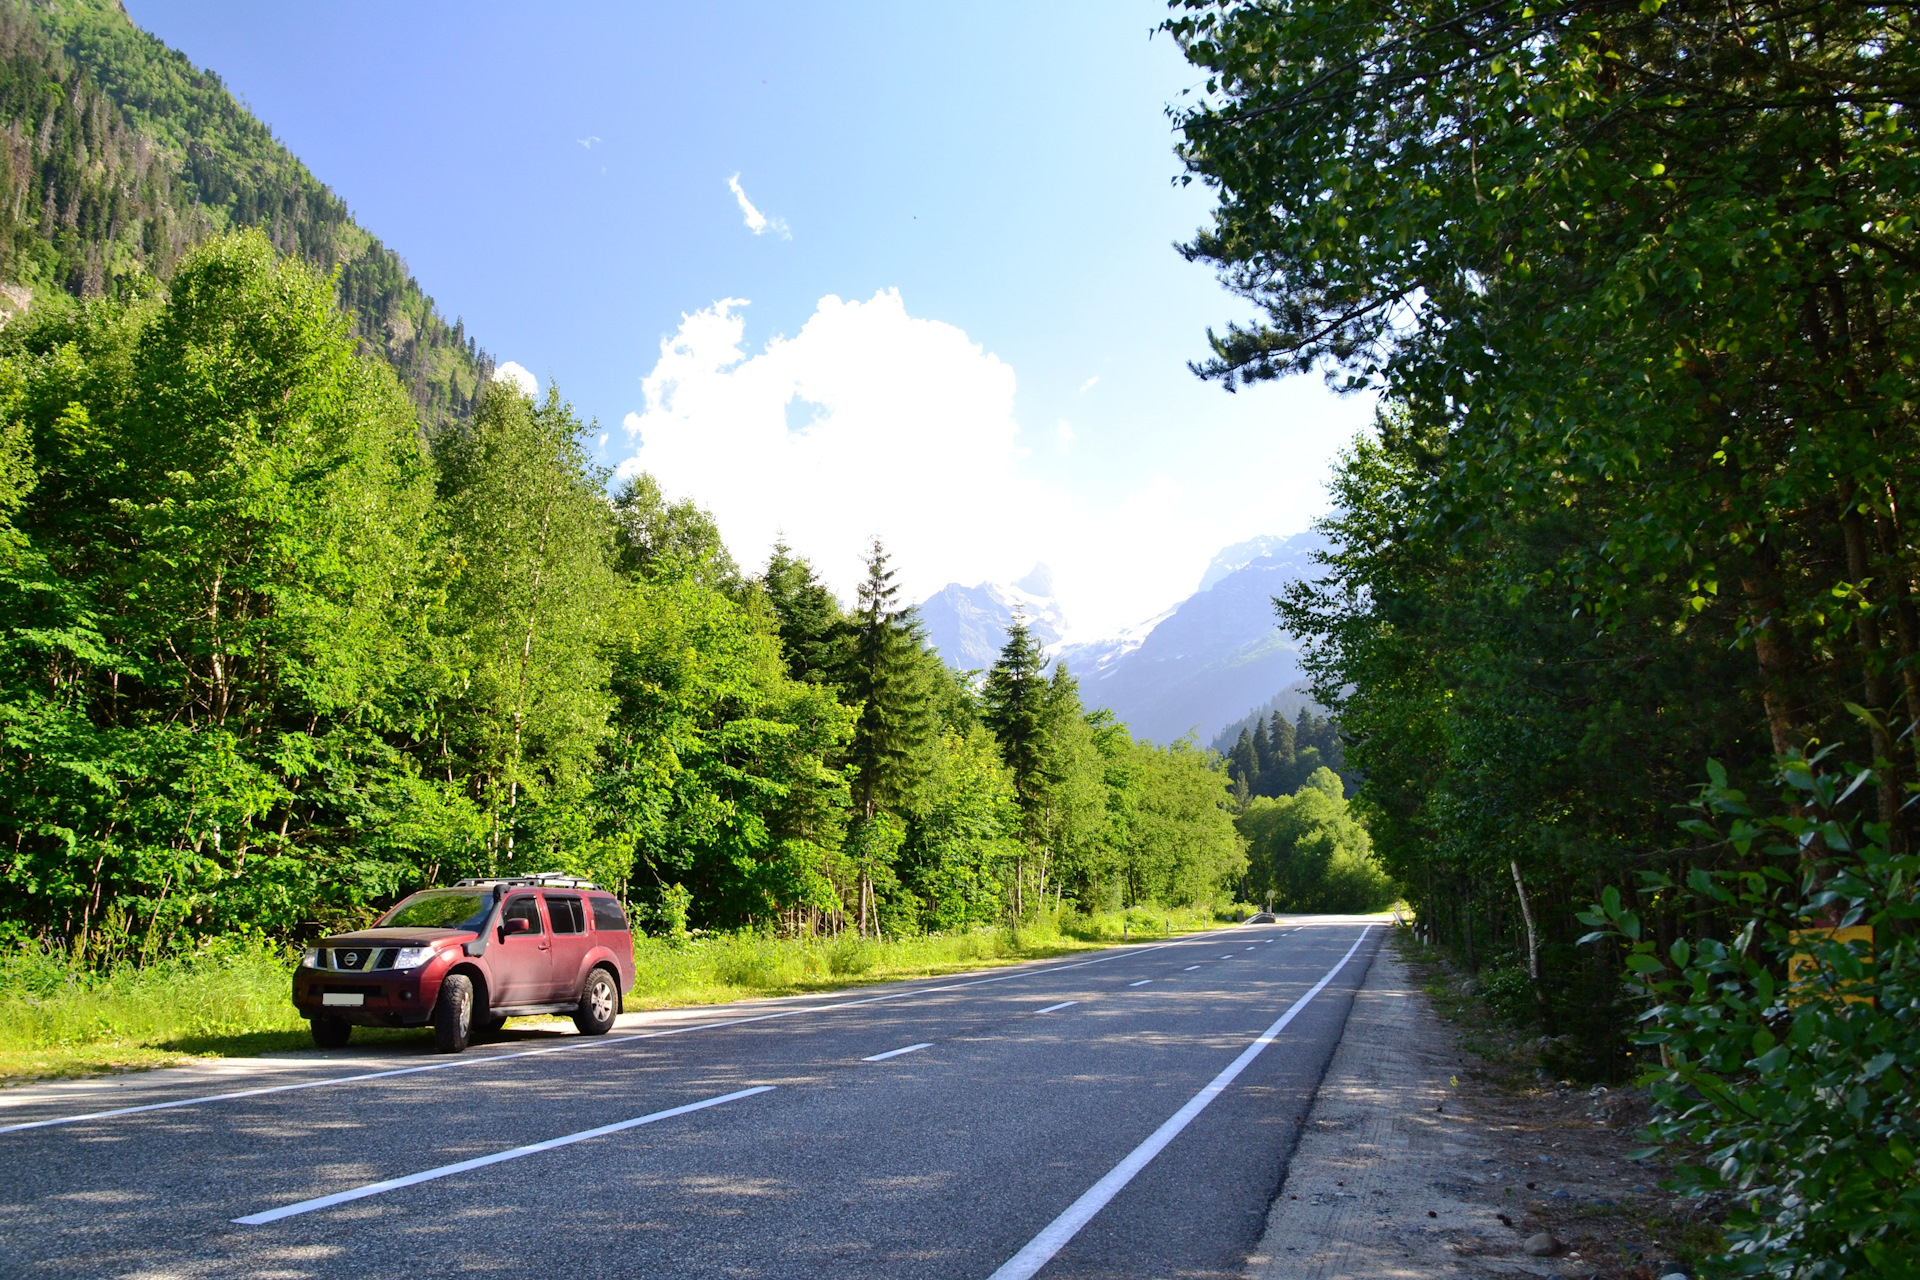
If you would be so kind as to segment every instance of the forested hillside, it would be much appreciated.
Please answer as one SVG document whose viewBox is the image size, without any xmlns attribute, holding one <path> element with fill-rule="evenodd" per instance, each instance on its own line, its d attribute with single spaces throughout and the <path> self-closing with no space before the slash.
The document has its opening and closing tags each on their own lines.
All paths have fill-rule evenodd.
<svg viewBox="0 0 1920 1280">
<path fill-rule="evenodd" d="M 1282 600 L 1282 626 L 1307 640 L 1316 698 L 1339 718 L 1375 847 L 1414 900 L 1423 933 L 1451 951 L 1514 1020 L 1544 1036 L 1550 1069 L 1616 1078 L 1644 1069 L 1658 1106 L 1654 1134 L 1731 1213 L 1724 1273 L 1803 1277 L 1914 1274 L 1920 1267 L 1920 1121 L 1911 1100 L 1920 1054 L 1920 960 L 1915 950 L 1920 694 L 1915 404 L 1920 337 L 1920 151 L 1912 124 L 1920 71 L 1910 9 L 1866 4 L 1391 4 L 1178 2 L 1168 28 L 1207 81 L 1176 113 L 1188 175 L 1218 194 L 1214 219 L 1185 249 L 1252 305 L 1255 319 L 1217 331 L 1201 374 L 1231 387 L 1309 371 L 1384 394 L 1379 423 L 1339 464 L 1321 574 Z"/>
<path fill-rule="evenodd" d="M 137 29 L 114 0 L 5 0 L 0 5 L 0 288 L 6 311 L 19 311 L 32 296 L 131 297 L 154 287 L 192 245 L 227 229 L 257 227 L 281 251 L 337 275 L 337 297 L 352 319 L 352 331 L 398 371 L 424 421 L 432 428 L 468 415 L 489 362 L 460 325 L 447 323 L 395 254 L 353 221 L 346 207 L 233 98 L 215 74 L 197 70 L 182 55 Z"/>
</svg>

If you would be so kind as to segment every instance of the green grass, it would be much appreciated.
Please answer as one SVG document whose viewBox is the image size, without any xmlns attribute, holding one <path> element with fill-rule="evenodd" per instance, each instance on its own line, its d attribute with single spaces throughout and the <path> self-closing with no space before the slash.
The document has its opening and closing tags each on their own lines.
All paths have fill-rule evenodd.
<svg viewBox="0 0 1920 1280">
<path fill-rule="evenodd" d="M 312 1047 L 307 1028 L 289 1001 L 294 956 L 261 939 L 223 939 L 193 955 L 101 974 L 77 970 L 61 955 L 24 947 L 0 953 L 0 1084 L 171 1065 L 197 1057 L 224 1057 Z M 1205 909 L 1136 910 L 1088 916 L 1069 910 L 1021 928 L 890 939 L 782 939 L 749 932 L 696 936 L 680 941 L 645 936 L 636 940 L 636 984 L 625 1000 L 629 1010 L 708 1004 L 826 990 L 1008 964 L 1112 945 L 1123 938 L 1142 943 L 1218 925 L 1224 919 Z M 421 1041 L 426 1031 L 355 1028 L 355 1042 Z"/>
</svg>

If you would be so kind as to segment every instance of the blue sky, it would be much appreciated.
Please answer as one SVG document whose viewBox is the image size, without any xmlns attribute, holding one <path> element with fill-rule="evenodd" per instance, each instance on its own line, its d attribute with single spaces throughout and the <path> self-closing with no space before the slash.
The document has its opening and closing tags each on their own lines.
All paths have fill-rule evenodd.
<svg viewBox="0 0 1920 1280">
<path fill-rule="evenodd" d="M 342 3 L 315 6 L 127 0 L 134 20 L 226 81 L 495 356 L 550 379 L 602 430 L 606 465 L 646 468 L 715 511 L 739 559 L 754 567 L 779 531 L 845 592 L 868 534 L 884 536 L 914 597 L 952 581 L 1010 580 L 1047 561 L 1076 636 L 1087 639 L 1150 616 L 1191 592 L 1215 549 L 1253 535 L 1297 531 L 1324 507 L 1326 465 L 1372 412 L 1307 378 L 1231 396 L 1190 376 L 1207 328 L 1245 309 L 1170 247 L 1206 217 L 1206 193 L 1177 187 L 1165 105 L 1198 80 L 1165 37 L 1148 38 L 1163 9 L 1151 3 L 909 5 Z"/>
</svg>

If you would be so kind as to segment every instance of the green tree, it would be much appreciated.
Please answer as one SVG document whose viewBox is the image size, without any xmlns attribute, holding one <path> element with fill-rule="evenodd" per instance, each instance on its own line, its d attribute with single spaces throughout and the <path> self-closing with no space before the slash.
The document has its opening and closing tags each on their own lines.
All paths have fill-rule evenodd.
<svg viewBox="0 0 1920 1280">
<path fill-rule="evenodd" d="M 616 566 L 623 572 L 651 578 L 663 576 L 690 576 L 706 586 L 731 592 L 741 589 L 742 577 L 711 515 L 690 501 L 669 504 L 653 476 L 643 473 L 623 483 L 612 500 L 616 532 Z"/>
<path fill-rule="evenodd" d="M 614 523 L 603 494 L 604 474 L 590 462 L 578 439 L 585 429 L 552 387 L 540 406 L 509 384 L 492 384 L 469 428 L 447 439 L 441 447 L 441 486 L 447 541 L 455 572 L 448 588 L 447 626 L 458 683 L 449 691 L 441 726 L 441 759 L 458 775 L 489 819 L 487 862 L 493 871 L 515 866 L 522 803 L 578 804 L 608 726 L 610 671 L 602 644 L 609 602 L 613 597 Z"/>
<path fill-rule="evenodd" d="M 1047 738 L 1054 701 L 1044 670 L 1044 657 L 1023 616 L 1017 610 L 997 661 L 989 671 L 983 688 L 983 721 L 995 735 L 1013 781 L 1015 798 L 1022 816 L 1022 853 L 1015 862 L 1010 905 L 1016 921 L 1025 917 L 1024 893 L 1027 862 L 1038 850 L 1045 836 L 1047 791 L 1049 786 Z"/>
<path fill-rule="evenodd" d="M 411 411 L 388 370 L 357 355 L 324 279 L 280 260 L 258 235 L 217 240 L 187 257 L 166 296 L 128 306 L 103 302 L 9 326 L 0 345 L 10 438 L 30 437 L 37 478 L 17 509 L 15 561 L 0 586 L 6 626 L 1 762 L 7 823 L 18 835 L 4 874 L 26 893 L 30 923 L 85 950 L 140 931 L 152 946 L 179 925 L 212 931 L 240 921 L 277 928 L 353 905 L 391 885 L 442 823 L 425 812 L 442 806 L 381 735 L 408 732 L 408 710 L 392 697 L 417 665 L 429 603 L 420 579 L 432 486 Z M 350 855 L 359 822 L 379 817 L 387 837 Z M 346 856 L 360 859 L 355 875 L 339 881 L 327 867 Z"/>
<path fill-rule="evenodd" d="M 928 708 L 931 692 L 926 665 L 920 658 L 924 647 L 913 610 L 897 605 L 898 588 L 881 541 L 875 537 L 867 553 L 867 575 L 858 588 L 858 605 L 851 626 L 843 689 L 858 718 L 847 754 L 854 810 L 849 846 L 859 870 L 857 917 L 861 936 L 879 924 L 874 892 L 876 877 L 892 878 L 891 867 L 906 836 L 898 822 L 922 776 L 931 727 Z"/>
<path fill-rule="evenodd" d="M 793 677 L 815 683 L 832 683 L 841 678 L 848 661 L 849 624 L 831 590 L 817 578 L 811 565 L 804 558 L 793 556 L 784 541 L 776 543 L 761 582 L 779 621 L 780 634 Z"/>
</svg>

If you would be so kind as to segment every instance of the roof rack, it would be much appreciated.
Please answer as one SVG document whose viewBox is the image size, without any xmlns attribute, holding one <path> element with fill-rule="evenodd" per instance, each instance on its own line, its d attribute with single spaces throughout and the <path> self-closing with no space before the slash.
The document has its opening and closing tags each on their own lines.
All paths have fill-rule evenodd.
<svg viewBox="0 0 1920 1280">
<path fill-rule="evenodd" d="M 461 879 L 454 887 L 489 887 L 497 885 L 505 887 L 517 886 L 566 888 L 580 890 L 598 890 L 599 886 L 594 882 L 585 878 L 550 872 L 544 872 L 521 876 L 507 876 Z"/>
</svg>

